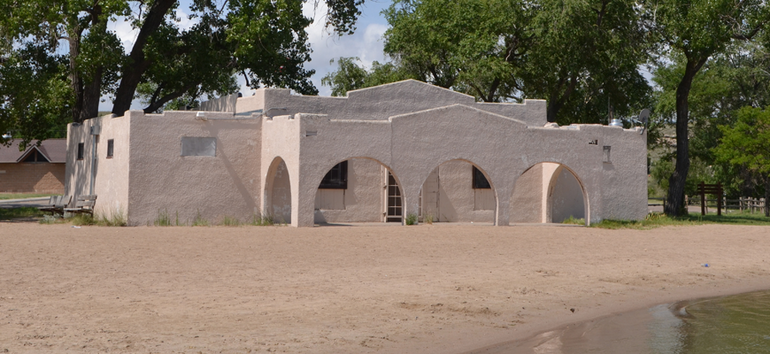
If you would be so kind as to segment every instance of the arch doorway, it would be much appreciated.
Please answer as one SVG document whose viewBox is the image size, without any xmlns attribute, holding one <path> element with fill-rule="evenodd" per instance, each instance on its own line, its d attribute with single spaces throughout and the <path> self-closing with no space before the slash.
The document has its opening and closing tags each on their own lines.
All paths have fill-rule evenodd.
<svg viewBox="0 0 770 354">
<path fill-rule="evenodd" d="M 587 220 L 588 202 L 581 182 L 574 172 L 562 164 L 549 162 L 543 162 L 535 165 L 528 169 L 517 179 L 511 202 L 511 212 L 510 219 L 512 223 L 561 223 L 570 218 Z"/>
<path fill-rule="evenodd" d="M 387 166 L 377 160 L 365 157 L 355 157 L 340 162 L 331 167 L 318 185 L 315 198 L 314 217 L 315 223 L 377 222 L 403 222 L 403 193 L 398 179 Z"/>
<path fill-rule="evenodd" d="M 291 198 L 291 181 L 287 167 L 283 159 L 277 156 L 271 164 L 268 171 L 265 188 L 265 200 L 263 209 L 268 217 L 272 218 L 274 222 L 281 223 L 290 224 L 292 207 Z"/>
<path fill-rule="evenodd" d="M 420 216 L 423 222 L 431 221 L 436 222 L 463 222 L 486 223 L 494 224 L 496 208 L 496 193 L 485 172 L 476 165 L 465 160 L 450 160 L 439 165 L 433 170 L 422 185 L 420 197 Z"/>
</svg>

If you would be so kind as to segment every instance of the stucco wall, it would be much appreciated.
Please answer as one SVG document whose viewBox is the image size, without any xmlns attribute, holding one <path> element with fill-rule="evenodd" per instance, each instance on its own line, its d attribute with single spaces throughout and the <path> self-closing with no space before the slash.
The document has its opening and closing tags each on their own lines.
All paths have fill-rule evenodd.
<svg viewBox="0 0 770 354">
<path fill-rule="evenodd" d="M 257 174 L 264 183 L 264 187 L 260 189 L 261 200 L 264 204 L 264 209 L 268 214 L 276 207 L 283 210 L 286 206 L 282 198 L 273 199 L 273 182 L 276 175 L 277 162 L 281 160 L 285 163 L 289 186 L 291 215 L 282 215 L 283 221 L 296 225 L 298 212 L 293 206 L 298 205 L 299 189 L 305 178 L 300 174 L 299 153 L 299 141 L 301 137 L 300 120 L 292 116 L 279 116 L 271 117 L 266 115 L 261 117 L 262 126 L 260 134 L 261 138 L 261 173 Z M 315 190 L 312 195 L 303 195 L 306 201 L 314 202 Z M 313 213 L 311 204 L 310 211 L 306 211 L 307 216 L 311 221 L 312 226 Z M 315 184 L 316 188 L 320 179 Z"/>
<path fill-rule="evenodd" d="M 275 210 L 271 196 L 282 193 L 280 209 L 291 209 L 289 220 L 293 226 L 312 226 L 318 214 L 325 219 L 374 220 L 374 210 L 381 214 L 381 207 L 371 208 L 383 195 L 363 186 L 390 172 L 398 183 L 404 206 L 404 215 L 421 213 L 421 190 L 435 168 L 450 161 L 464 161 L 467 170 L 471 163 L 484 172 L 492 188 L 479 194 L 470 187 L 471 173 L 453 171 L 453 162 L 447 165 L 444 186 L 449 187 L 445 200 L 464 200 L 446 207 L 456 209 L 452 218 L 463 222 L 461 215 L 482 215 L 498 225 L 508 225 L 515 213 L 526 220 L 549 220 L 544 169 L 530 178 L 523 172 L 543 162 L 569 169 L 582 189 L 585 217 L 591 222 L 605 218 L 638 219 L 646 216 L 646 137 L 638 131 L 597 125 L 544 126 L 545 106 L 543 101 L 533 100 L 520 105 L 478 104 L 472 97 L 414 81 L 408 81 L 350 92 L 347 98 L 314 97 L 293 95 L 287 90 L 262 89 L 255 96 L 237 99 L 238 114 L 207 112 L 198 118 L 196 112 L 167 112 L 160 116 L 131 111 L 122 120 L 129 122 L 130 132 L 120 133 L 129 140 L 130 157 L 128 167 L 114 167 L 116 176 L 104 178 L 103 167 L 109 162 L 97 161 L 97 193 L 116 194 L 100 181 L 119 179 L 121 168 L 128 171 L 128 217 L 131 224 L 152 223 L 162 210 L 187 222 L 199 215 L 215 223 L 225 216 L 245 219 Z M 339 162 L 350 159 L 371 162 L 371 173 L 354 174 L 353 193 L 341 195 L 345 210 L 336 209 L 315 213 L 319 183 L 328 170 Z M 215 137 L 217 144 L 216 156 L 180 156 L 181 137 Z M 81 191 L 88 185 L 89 160 L 82 161 L 67 160 L 67 189 Z M 77 141 L 88 139 L 87 126 L 98 119 L 71 130 L 68 159 L 74 155 Z M 518 196 L 513 193 L 519 184 L 532 186 L 532 195 Z M 514 212 L 518 205 L 531 203 L 531 208 L 522 213 Z M 604 161 L 604 146 L 611 147 L 611 161 Z M 86 143 L 86 157 L 91 153 Z M 107 139 L 100 136 L 100 145 Z"/>
<path fill-rule="evenodd" d="M 66 194 L 72 196 L 74 200 L 77 195 L 97 194 L 97 199 L 94 208 L 97 216 L 112 217 L 114 213 L 120 213 L 126 218 L 128 214 L 129 172 L 130 149 L 129 145 L 130 135 L 129 122 L 130 118 L 107 115 L 86 120 L 81 124 L 68 124 L 66 183 Z M 94 140 L 91 134 L 91 127 L 96 127 L 99 134 L 96 140 L 96 160 L 91 159 Z M 107 146 L 110 139 L 114 140 L 114 153 L 112 158 L 107 158 Z M 78 143 L 84 143 L 84 155 L 82 160 L 77 160 L 77 151 Z M 95 178 L 93 178 L 93 191 L 91 190 L 92 168 L 95 168 Z"/>
<path fill-rule="evenodd" d="M 560 164 L 574 173 L 585 190 L 586 216 L 590 221 L 598 221 L 610 215 L 617 217 L 622 214 L 624 219 L 637 219 L 646 216 L 645 196 L 646 186 L 645 182 L 626 185 L 607 183 L 618 178 L 615 171 L 623 171 L 622 176 L 645 174 L 638 167 L 644 165 L 645 159 L 638 151 L 645 151 L 644 135 L 639 135 L 638 131 L 594 125 L 580 125 L 564 127 L 529 127 L 523 122 L 462 105 L 454 105 L 392 117 L 387 121 L 352 120 L 332 119 L 328 116 L 299 114 L 294 117 L 300 124 L 300 177 L 313 181 L 306 185 L 300 184 L 297 226 L 312 226 L 317 184 L 325 173 L 338 162 L 353 157 L 368 157 L 381 162 L 392 171 L 403 192 L 407 214 L 419 212 L 420 190 L 431 172 L 444 162 L 458 159 L 474 163 L 487 174 L 496 197 L 495 222 L 499 225 L 508 225 L 511 212 L 510 203 L 517 180 L 527 169 L 543 162 Z M 603 146 L 612 142 L 622 146 L 612 149 L 613 163 L 603 163 Z M 623 211 L 609 212 L 608 206 L 623 206 Z M 542 203 L 533 213 L 542 219 Z M 542 198 L 542 184 L 537 193 Z"/>
<path fill-rule="evenodd" d="M 275 160 L 268 173 L 267 186 L 269 193 L 267 194 L 268 200 L 266 200 L 265 215 L 277 223 L 284 224 L 291 222 L 291 183 L 287 166 L 281 158 Z"/>
<path fill-rule="evenodd" d="M 422 188 L 422 213 L 423 219 L 430 214 L 436 222 L 494 222 L 495 215 L 494 210 L 495 206 L 494 191 L 490 189 L 473 189 L 473 165 L 464 161 L 454 160 L 446 162 L 435 168 L 427 178 Z"/>
<path fill-rule="evenodd" d="M 385 171 L 379 163 L 374 160 L 356 158 L 348 160 L 348 176 L 347 189 L 318 189 L 316 196 L 315 222 L 319 223 L 324 222 L 378 222 L 383 221 L 384 203 L 383 197 L 384 177 Z"/>
<path fill-rule="evenodd" d="M 386 120 L 391 116 L 459 103 L 474 105 L 474 97 L 434 86 L 429 85 L 413 80 L 407 80 L 401 82 L 357 90 L 350 91 L 347 97 L 326 97 L 293 95 L 290 90 L 282 89 L 260 89 L 255 97 L 240 98 L 239 103 L 239 111 L 260 107 L 258 101 L 264 100 L 264 110 L 274 110 L 276 115 L 290 115 L 301 113 L 325 114 L 334 119 L 345 120 Z"/>
<path fill-rule="evenodd" d="M 543 188 L 543 164 L 537 164 L 526 171 L 517 179 L 510 205 L 510 223 L 539 223 L 544 222 L 543 213 L 545 209 L 544 205 Z"/>
<path fill-rule="evenodd" d="M 178 216 L 180 223 L 191 223 L 199 216 L 211 223 L 220 223 L 225 216 L 249 222 L 256 215 L 261 215 L 260 200 L 260 172 L 261 165 L 260 138 L 261 119 L 257 116 L 234 117 L 232 113 L 205 112 L 205 120 L 195 116 L 197 112 L 166 112 L 162 114 L 145 114 L 139 111 L 131 111 L 127 113 L 131 126 L 130 142 L 131 154 L 129 174 L 130 186 L 128 218 L 131 225 L 151 224 L 163 213 L 168 213 L 174 222 Z M 181 156 L 181 137 L 216 137 L 216 156 Z"/>
<path fill-rule="evenodd" d="M 44 163 L 6 163 L 0 164 L 0 192 L 5 193 L 51 193 L 60 194 L 64 193 L 65 169 L 65 164 L 59 163 Z"/>
<path fill-rule="evenodd" d="M 201 103 L 200 111 L 225 112 L 236 112 L 239 95 L 237 93 L 206 101 Z"/>
<path fill-rule="evenodd" d="M 582 189 L 578 181 L 570 171 L 564 168 L 560 168 L 552 181 L 549 192 L 551 215 L 549 222 L 560 223 L 571 217 L 576 219 L 580 219 L 585 217 L 584 203 Z"/>
</svg>

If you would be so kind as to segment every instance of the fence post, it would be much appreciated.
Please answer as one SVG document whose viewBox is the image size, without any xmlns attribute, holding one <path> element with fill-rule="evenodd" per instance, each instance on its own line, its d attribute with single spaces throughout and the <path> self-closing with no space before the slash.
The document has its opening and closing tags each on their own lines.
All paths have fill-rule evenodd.
<svg viewBox="0 0 770 354">
<path fill-rule="evenodd" d="M 717 202 L 718 216 L 721 216 L 722 205 L 723 201 L 723 192 L 722 185 L 723 184 L 719 183 L 717 185 L 717 194 L 718 192 L 717 198 Z"/>
<path fill-rule="evenodd" d="M 705 182 L 701 182 L 699 185 L 699 189 L 701 201 L 701 214 L 704 215 L 706 214 L 705 201 Z"/>
</svg>

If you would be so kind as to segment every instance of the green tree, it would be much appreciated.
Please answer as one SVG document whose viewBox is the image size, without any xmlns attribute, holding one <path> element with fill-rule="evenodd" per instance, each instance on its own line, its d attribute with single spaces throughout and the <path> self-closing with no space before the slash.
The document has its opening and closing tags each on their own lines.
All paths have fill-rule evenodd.
<svg viewBox="0 0 770 354">
<path fill-rule="evenodd" d="M 138 93 L 147 104 L 144 110 L 149 113 L 159 110 L 167 103 L 185 97 L 194 100 L 202 94 L 228 94 L 237 89 L 233 75 L 239 74 L 245 77 L 249 86 L 255 88 L 265 85 L 291 88 L 304 94 L 316 94 L 317 90 L 308 79 L 313 72 L 302 67 L 309 59 L 310 50 L 305 29 L 313 20 L 302 15 L 302 5 L 307 1 L 321 0 L 193 0 L 187 12 L 194 25 L 187 29 L 179 28 L 177 16 L 178 0 L 0 0 L 0 70 L 9 71 L 9 66 L 24 48 L 37 48 L 39 55 L 47 56 L 42 62 L 65 60 L 66 64 L 57 66 L 58 74 L 51 74 L 48 80 L 57 79 L 54 92 L 58 101 L 69 103 L 69 121 L 79 122 L 97 115 L 101 96 L 111 93 L 113 100 L 112 113 L 122 116 Z M 323 0 L 329 6 L 325 22 L 340 34 L 353 32 L 362 0 Z M 25 109 L 17 105 L 30 100 L 16 97 L 1 105 L 3 121 L 0 126 L 13 131 L 15 136 L 26 141 L 45 137 L 24 124 L 45 125 L 17 115 Z M 115 32 L 108 29 L 111 22 L 126 20 L 138 31 L 133 46 L 127 54 Z M 15 81 L 19 76 L 5 75 L 0 78 L 0 90 L 16 95 L 11 88 L 24 84 Z M 39 100 L 50 99 L 50 93 L 41 92 L 30 97 L 32 103 L 42 105 Z"/>
<path fill-rule="evenodd" d="M 394 59 L 395 63 L 411 76 L 435 85 L 467 93 L 489 102 L 512 99 L 521 100 L 519 83 L 514 71 L 519 65 L 510 65 L 522 59 L 530 42 L 530 24 L 534 8 L 519 0 L 493 0 L 487 1 L 465 0 L 397 0 L 383 13 L 390 26 L 385 35 L 385 53 Z"/>
<path fill-rule="evenodd" d="M 679 78 L 675 95 L 676 123 L 676 164 L 670 180 L 665 213 L 676 216 L 686 213 L 684 202 L 687 175 L 690 167 L 689 140 L 689 98 L 695 76 L 712 56 L 725 52 L 734 41 L 752 39 L 763 27 L 768 19 L 766 3 L 760 0 L 749 0 L 737 2 L 729 0 L 696 0 L 690 1 L 668 0 L 648 0 L 641 3 L 649 29 L 649 34 L 658 36 L 654 41 L 659 43 L 659 53 L 668 52 L 671 59 L 681 55 L 684 70 Z"/>
<path fill-rule="evenodd" d="M 716 55 L 706 63 L 693 80 L 689 101 L 689 139 L 691 164 L 711 166 L 712 176 L 695 176 L 689 171 L 686 183 L 686 195 L 692 195 L 695 190 L 691 186 L 703 180 L 722 183 L 728 196 L 733 197 L 755 195 L 756 184 L 750 172 L 740 167 L 717 161 L 713 151 L 722 135 L 719 125 L 730 125 L 737 121 L 737 113 L 743 106 L 766 107 L 770 102 L 770 74 L 770 56 L 763 45 L 755 41 L 731 46 L 723 53 Z M 665 121 L 676 122 L 676 92 L 679 81 L 684 73 L 684 60 L 680 55 L 666 65 L 662 65 L 655 70 L 653 80 L 656 84 L 655 100 L 657 103 L 655 109 Z M 666 179 L 670 178 L 674 170 L 673 165 L 667 171 Z M 658 149 L 653 143 L 650 148 Z M 668 188 L 668 180 L 664 184 Z M 676 158 L 673 153 L 670 158 Z"/>
<path fill-rule="evenodd" d="M 604 120 L 611 109 L 622 117 L 648 104 L 649 87 L 637 68 L 647 60 L 644 32 L 635 3 L 619 0 L 543 0 L 529 1 L 517 0 L 461 1 L 439 0 L 402 0 L 396 2 L 384 13 L 391 27 L 385 34 L 385 52 L 394 59 L 396 64 L 424 81 L 472 95 L 483 101 L 520 101 L 526 98 L 546 98 L 548 102 L 547 120 L 564 124 L 575 122 L 596 123 Z"/>
<path fill-rule="evenodd" d="M 355 62 L 361 60 L 354 57 L 342 57 L 337 60 L 338 68 L 324 76 L 321 81 L 322 85 L 328 86 L 332 88 L 331 96 L 345 96 L 348 91 L 390 83 L 407 79 L 415 78 L 391 62 L 382 64 L 376 61 L 373 62 L 371 70 L 360 65 Z M 330 64 L 336 62 L 331 59 Z"/>
<path fill-rule="evenodd" d="M 750 171 L 753 177 L 764 182 L 764 194 L 765 200 L 770 200 L 770 110 L 750 107 L 745 107 L 737 113 L 738 121 L 733 125 L 720 125 L 719 128 L 723 134 L 719 144 L 714 150 L 718 160 L 734 166 L 738 166 Z M 765 216 L 770 216 L 770 208 L 765 208 Z"/>
</svg>

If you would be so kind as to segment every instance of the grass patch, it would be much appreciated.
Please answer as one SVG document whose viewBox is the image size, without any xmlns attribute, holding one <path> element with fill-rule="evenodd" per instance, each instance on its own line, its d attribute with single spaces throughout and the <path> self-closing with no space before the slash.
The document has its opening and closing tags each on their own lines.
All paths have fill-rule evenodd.
<svg viewBox="0 0 770 354">
<path fill-rule="evenodd" d="M 85 226 L 96 225 L 97 221 L 91 214 L 82 213 L 74 216 L 68 219 L 67 219 L 71 224 L 79 226 Z"/>
<path fill-rule="evenodd" d="M 227 216 L 225 216 L 222 222 L 222 225 L 227 226 L 240 226 L 240 224 L 241 224 L 239 220 L 235 218 Z"/>
<path fill-rule="evenodd" d="M 428 214 L 424 216 L 424 222 L 427 224 L 433 224 L 434 218 L 432 214 Z"/>
<path fill-rule="evenodd" d="M 19 199 L 23 199 L 43 197 L 49 197 L 58 194 L 44 193 L 0 193 L 0 200 Z"/>
<path fill-rule="evenodd" d="M 585 219 L 583 218 L 574 218 L 574 216 L 570 216 L 570 217 L 562 221 L 563 225 L 564 224 L 585 225 Z"/>
<path fill-rule="evenodd" d="M 154 226 L 172 226 L 170 216 L 166 210 L 161 211 L 159 210 L 156 218 L 153 223 Z M 177 225 L 178 223 L 178 213 L 177 215 Z"/>
<path fill-rule="evenodd" d="M 761 213 L 751 213 L 747 212 L 731 211 L 720 216 L 713 214 L 708 214 L 704 216 L 699 214 L 692 214 L 680 217 L 670 217 L 660 213 L 654 213 L 650 214 L 643 220 L 632 221 L 624 220 L 604 220 L 598 223 L 591 224 L 592 227 L 611 229 L 649 229 L 666 226 L 687 226 L 711 224 L 752 225 L 759 225 L 770 226 L 770 218 L 766 217 Z"/>
<path fill-rule="evenodd" d="M 8 220 L 20 218 L 32 218 L 43 217 L 45 214 L 36 207 L 20 207 L 18 208 L 0 208 L 0 220 Z"/>
<path fill-rule="evenodd" d="M 267 215 L 257 216 L 255 215 L 252 219 L 251 225 L 256 226 L 272 226 L 276 223 L 272 217 L 272 216 Z"/>
<path fill-rule="evenodd" d="M 209 221 L 201 217 L 200 213 L 198 212 L 192 223 L 192 226 L 209 226 Z"/>
<path fill-rule="evenodd" d="M 118 226 L 120 227 L 128 225 L 126 219 L 122 212 L 118 211 L 113 213 L 110 218 L 103 216 L 99 217 L 96 221 L 96 224 L 100 226 Z"/>
<path fill-rule="evenodd" d="M 417 223 L 417 215 L 412 213 L 413 214 L 408 214 L 405 219 L 405 221 L 406 225 L 416 225 Z"/>
</svg>

